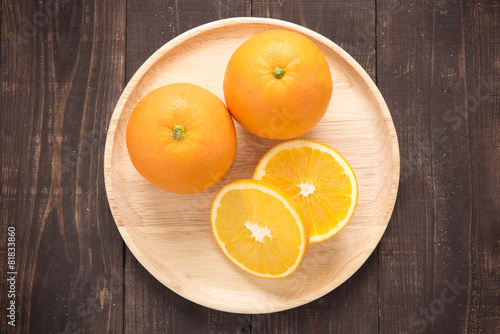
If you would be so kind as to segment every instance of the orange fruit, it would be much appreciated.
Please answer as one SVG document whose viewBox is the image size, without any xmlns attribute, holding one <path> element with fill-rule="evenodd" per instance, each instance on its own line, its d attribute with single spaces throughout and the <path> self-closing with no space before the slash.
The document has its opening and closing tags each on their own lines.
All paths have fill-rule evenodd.
<svg viewBox="0 0 500 334">
<path fill-rule="evenodd" d="M 247 272 L 256 276 L 266 278 L 281 278 L 289 275 L 296 270 L 304 255 L 308 245 L 309 236 L 306 222 L 302 212 L 295 202 L 283 191 L 262 181 L 252 180 L 240 180 L 229 184 L 222 188 L 215 198 L 211 210 L 211 221 L 213 233 L 218 244 L 226 256 L 236 265 Z"/>
<path fill-rule="evenodd" d="M 253 178 L 268 182 L 282 189 L 291 196 L 301 208 L 309 224 L 310 236 L 310 242 L 315 243 L 328 239 L 344 228 L 353 215 L 357 203 L 358 193 L 358 187 L 355 175 L 348 162 L 334 149 L 324 144 L 315 141 L 304 139 L 298 139 L 278 144 L 265 154 L 256 168 Z"/>
<path fill-rule="evenodd" d="M 253 134 L 266 138 L 277 139 L 287 139 L 296 137 L 308 132 L 321 120 L 327 109 L 332 93 L 332 78 L 328 63 L 319 49 L 313 42 L 303 35 L 295 32 L 282 30 L 270 30 L 254 36 L 238 47 L 228 62 L 223 83 L 224 94 L 227 106 L 236 121 Z"/>
<path fill-rule="evenodd" d="M 205 190 L 220 180 L 230 167 L 234 158 L 237 144 L 234 124 L 229 112 L 221 100 L 208 90 L 193 84 L 179 83 L 163 86 L 151 92 L 141 99 L 134 109 L 129 119 L 126 131 L 126 144 L 131 161 L 139 173 L 147 180 L 156 186 L 167 191 L 177 193 L 193 193 Z"/>
</svg>

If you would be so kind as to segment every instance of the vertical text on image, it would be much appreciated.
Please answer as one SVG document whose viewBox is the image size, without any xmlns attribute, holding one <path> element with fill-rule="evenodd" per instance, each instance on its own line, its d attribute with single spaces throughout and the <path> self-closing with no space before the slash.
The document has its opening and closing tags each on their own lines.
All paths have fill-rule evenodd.
<svg viewBox="0 0 500 334">
<path fill-rule="evenodd" d="M 16 238 L 15 227 L 8 227 L 7 240 L 7 264 L 8 268 L 7 273 L 8 291 L 7 295 L 8 303 L 7 312 L 8 324 L 11 326 L 15 326 L 16 318 L 16 309 L 15 305 L 16 301 L 15 297 L 16 295 L 16 277 L 17 273 L 16 268 Z"/>
</svg>

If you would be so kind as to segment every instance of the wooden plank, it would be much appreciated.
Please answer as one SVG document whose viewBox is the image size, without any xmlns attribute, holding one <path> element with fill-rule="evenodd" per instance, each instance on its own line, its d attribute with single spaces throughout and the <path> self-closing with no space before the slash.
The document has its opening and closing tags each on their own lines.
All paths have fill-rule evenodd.
<svg viewBox="0 0 500 334">
<path fill-rule="evenodd" d="M 4 0 L 2 4 L 1 17 L 0 81 L 1 85 L 0 104 L 2 108 L 0 115 L 1 178 L 0 229 L 2 235 L 0 243 L 1 293 L 1 332 L 16 333 L 76 333 L 121 332 L 123 323 L 123 244 L 109 212 L 103 181 L 102 161 L 107 125 L 115 102 L 124 86 L 125 7 L 122 1 L 63 1 L 25 2 Z M 6 324 L 6 274 L 5 233 L 8 225 L 16 228 L 16 327 Z"/>
<path fill-rule="evenodd" d="M 473 3 L 463 1 L 463 16 L 466 27 L 463 33 L 466 44 L 463 61 L 465 88 L 467 92 L 467 113 L 454 113 L 452 128 L 463 129 L 469 135 L 470 168 L 471 178 L 471 207 L 469 229 L 469 247 L 467 251 L 471 268 L 469 275 L 469 296 L 467 302 L 467 333 L 495 333 L 500 329 L 500 276 L 498 272 L 500 261 L 498 244 L 500 232 L 500 122 L 500 68 L 499 64 L 500 52 L 500 4 L 489 1 L 480 1 Z"/>
<path fill-rule="evenodd" d="M 261 333 L 326 333 L 331 332 L 348 333 L 375 333 L 378 329 L 378 282 L 377 278 L 378 264 L 377 250 L 353 276 L 337 289 L 316 301 L 301 307 L 291 310 L 273 314 L 256 315 L 252 316 L 252 328 Z M 277 18 L 300 24 L 322 34 L 342 47 L 354 57 L 365 69 L 371 77 L 375 79 L 375 0 L 363 0 L 350 3 L 337 1 L 299 1 L 295 2 L 254 0 L 252 4 L 252 16 Z M 353 29 L 354 24 L 357 28 Z"/>
<path fill-rule="evenodd" d="M 463 29 L 457 12 L 449 8 L 436 8 L 433 3 L 412 4 L 399 2 L 383 1 L 379 1 L 377 70 L 378 84 L 393 114 L 399 139 L 402 162 L 402 172 L 398 198 L 393 219 L 380 246 L 380 326 L 381 332 L 398 332 L 409 333 L 431 331 L 436 325 L 445 323 L 449 326 L 445 332 L 456 333 L 463 332 L 465 312 L 459 313 L 456 305 L 463 305 L 466 300 L 463 291 L 458 299 L 449 292 L 445 280 L 452 282 L 456 276 L 459 285 L 467 284 L 461 271 L 468 272 L 468 267 L 459 269 L 459 265 L 467 265 L 466 257 L 468 224 L 469 194 L 467 139 L 464 135 L 464 129 L 452 133 L 443 121 L 443 113 L 446 108 L 463 105 L 465 93 L 460 81 L 460 67 L 458 56 L 462 50 L 459 32 Z M 445 290 L 445 300 L 455 299 L 453 303 L 441 302 L 441 292 Z M 444 141 L 438 130 L 446 133 L 448 140 Z M 452 252 L 462 252 L 461 256 L 456 255 Z M 456 318 L 450 323 L 450 316 Z M 463 163 L 457 164 L 461 158 Z M 457 193 L 459 186 L 463 188 Z"/>
<path fill-rule="evenodd" d="M 408 2 L 383 0 L 377 2 L 378 39 L 377 70 L 378 84 L 393 114 L 399 138 L 402 160 L 402 178 L 395 213 L 380 247 L 380 332 L 420 333 L 425 332 L 447 333 L 494 332 L 498 327 L 498 277 L 494 273 L 494 264 L 498 265 L 498 253 L 495 249 L 498 241 L 498 195 L 498 155 L 498 109 L 498 94 L 491 89 L 491 80 L 498 80 L 498 67 L 494 63 L 499 41 L 498 6 L 486 1 L 476 3 L 453 1 L 406 3 Z M 479 89 L 490 94 L 484 99 L 475 92 Z M 480 86 L 489 81 L 489 88 Z"/>
<path fill-rule="evenodd" d="M 126 302 L 124 330 L 131 333 L 141 332 L 152 333 L 199 333 L 203 332 L 218 333 L 247 333 L 251 322 L 251 316 L 227 313 L 213 310 L 197 305 L 179 296 L 161 284 L 139 264 L 127 248 L 125 255 L 125 273 L 126 277 L 125 298 Z M 181 33 L 199 25 L 215 20 L 228 17 L 250 15 L 250 0 L 214 1 L 164 1 L 156 0 L 147 2 L 136 0 L 128 0 L 127 5 L 127 41 L 126 76 L 128 81 L 139 67 L 151 54 L 168 41 Z"/>
</svg>

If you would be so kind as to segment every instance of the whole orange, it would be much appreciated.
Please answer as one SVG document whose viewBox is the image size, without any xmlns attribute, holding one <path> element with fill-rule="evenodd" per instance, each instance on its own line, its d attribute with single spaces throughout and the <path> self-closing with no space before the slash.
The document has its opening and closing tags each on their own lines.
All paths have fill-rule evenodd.
<svg viewBox="0 0 500 334">
<path fill-rule="evenodd" d="M 178 83 L 164 86 L 151 92 L 141 99 L 134 109 L 128 122 L 126 133 L 126 142 L 129 155 L 133 164 L 139 173 L 147 180 L 156 186 L 169 192 L 182 193 L 193 193 L 205 190 L 220 180 L 230 167 L 235 156 L 237 143 L 234 124 L 230 114 L 221 100 L 208 90 L 193 84 Z"/>
<path fill-rule="evenodd" d="M 242 44 L 231 57 L 226 68 L 223 85 L 225 99 L 229 110 L 238 123 L 252 133 L 262 137 L 274 139 L 287 139 L 299 136 L 308 132 L 319 122 L 327 110 L 332 94 L 332 78 L 328 63 L 318 47 L 309 39 L 303 35 L 295 32 L 282 30 L 269 30 L 254 36 Z"/>
</svg>

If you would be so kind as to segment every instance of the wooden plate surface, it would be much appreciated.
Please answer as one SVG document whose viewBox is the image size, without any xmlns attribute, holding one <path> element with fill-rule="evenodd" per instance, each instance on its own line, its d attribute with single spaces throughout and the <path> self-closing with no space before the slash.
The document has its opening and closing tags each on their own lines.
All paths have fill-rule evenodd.
<svg viewBox="0 0 500 334">
<path fill-rule="evenodd" d="M 336 44 L 309 29 L 280 20 L 257 18 L 234 18 L 209 23 L 186 32 L 167 43 L 151 56 L 136 73 L 125 88 L 116 106 L 110 122 L 107 138 L 104 163 L 106 187 L 110 207 L 118 228 L 129 249 L 147 270 L 168 288 L 191 301 L 218 310 L 242 313 L 267 313 L 296 307 L 321 297 L 341 284 L 357 271 L 376 247 L 386 228 L 394 206 L 399 180 L 399 151 L 395 129 L 388 109 L 378 89 L 360 65 Z M 163 85 L 178 82 L 194 83 L 211 91 L 224 101 L 222 85 L 226 64 L 234 50 L 247 39 L 260 32 L 276 28 L 293 30 L 308 36 L 320 49 L 328 60 L 332 74 L 334 91 L 327 113 L 311 132 L 301 137 L 317 140 L 336 148 L 351 164 L 359 182 L 359 199 L 357 208 L 351 221 L 339 234 L 324 242 L 310 246 L 298 270 L 289 277 L 275 280 L 253 277 L 232 264 L 221 251 L 213 237 L 209 218 L 212 201 L 222 186 L 237 179 L 251 178 L 255 167 L 264 153 L 280 141 L 262 139 L 251 134 L 236 124 L 238 148 L 234 162 L 226 176 L 212 188 L 194 195 L 177 195 L 160 190 L 143 179 L 134 168 L 128 156 L 125 139 L 126 126 L 131 112 L 138 101 L 149 92 Z"/>
</svg>

